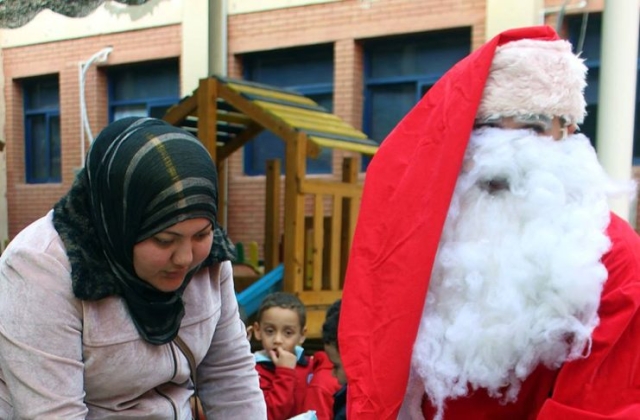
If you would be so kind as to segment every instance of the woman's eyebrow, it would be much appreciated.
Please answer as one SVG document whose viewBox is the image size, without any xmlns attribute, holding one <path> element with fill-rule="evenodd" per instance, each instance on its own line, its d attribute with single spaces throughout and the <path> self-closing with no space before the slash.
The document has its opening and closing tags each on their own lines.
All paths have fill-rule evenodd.
<svg viewBox="0 0 640 420">
<path fill-rule="evenodd" d="M 206 231 L 208 229 L 212 228 L 212 223 L 210 223 L 207 225 L 202 229 L 197 233 L 200 233 Z"/>
<path fill-rule="evenodd" d="M 169 234 L 177 236 L 183 236 L 182 233 L 176 232 L 169 229 L 159 232 L 158 233 L 158 234 L 165 233 L 165 234 Z M 212 228 L 212 223 L 210 223 L 205 226 L 205 227 L 195 233 L 197 234 L 201 233 L 211 228 Z"/>
</svg>

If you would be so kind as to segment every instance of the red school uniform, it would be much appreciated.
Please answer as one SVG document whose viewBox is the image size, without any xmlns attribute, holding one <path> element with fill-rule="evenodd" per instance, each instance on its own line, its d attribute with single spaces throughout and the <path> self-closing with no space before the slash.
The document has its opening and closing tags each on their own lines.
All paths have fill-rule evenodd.
<svg viewBox="0 0 640 420">
<path fill-rule="evenodd" d="M 332 365 L 325 353 L 320 351 L 311 356 L 304 356 L 302 346 L 295 349 L 298 360 L 295 368 L 276 367 L 264 351 L 255 352 L 256 366 L 260 379 L 260 385 L 266 401 L 268 420 L 285 420 L 310 410 L 314 410 L 319 420 L 332 420 L 333 395 L 340 387 L 337 381 L 332 375 Z"/>
</svg>

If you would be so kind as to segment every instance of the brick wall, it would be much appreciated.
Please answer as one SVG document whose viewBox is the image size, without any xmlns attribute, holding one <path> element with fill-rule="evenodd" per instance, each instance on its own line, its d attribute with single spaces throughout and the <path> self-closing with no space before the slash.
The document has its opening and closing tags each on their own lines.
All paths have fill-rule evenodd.
<svg viewBox="0 0 640 420">
<path fill-rule="evenodd" d="M 334 113 L 358 129 L 362 127 L 363 99 L 363 54 L 360 40 L 397 34 L 413 33 L 465 26 L 472 28 L 472 48 L 484 43 L 484 28 L 485 0 L 453 2 L 449 0 L 349 0 L 336 2 L 230 16 L 228 26 L 229 76 L 240 77 L 242 73 L 242 54 L 251 52 L 325 43 L 332 43 L 334 47 Z M 243 177 L 242 172 L 242 153 L 238 152 L 230 158 L 229 232 L 234 241 L 257 241 L 261 246 L 264 240 L 263 226 L 264 212 L 264 177 Z M 334 151 L 334 178 L 341 178 L 341 162 L 346 153 Z"/>
<path fill-rule="evenodd" d="M 6 129 L 7 193 L 10 238 L 31 222 L 45 214 L 52 206 L 69 188 L 73 180 L 73 170 L 81 165 L 81 144 L 79 92 L 79 63 L 87 60 L 98 51 L 107 46 L 112 46 L 113 50 L 106 65 L 120 64 L 180 56 L 181 46 L 181 33 L 179 24 L 158 28 L 77 39 L 7 49 L 3 49 L 7 119 Z M 62 184 L 25 184 L 25 173 L 23 112 L 21 79 L 48 74 L 59 74 L 62 165 Z M 94 137 L 107 124 L 107 84 L 105 70 L 92 66 L 86 76 L 85 95 L 89 119 Z"/>
<path fill-rule="evenodd" d="M 109 44 L 114 48 L 107 65 L 181 56 L 181 31 L 179 24 L 165 27 L 4 50 L 5 90 L 7 101 L 7 184 L 9 208 L 9 233 L 11 237 L 27 224 L 45 213 L 70 186 L 73 169 L 80 165 L 80 137 L 78 64 Z M 448 0 L 343 0 L 343 1 L 229 16 L 228 27 L 228 74 L 233 77 L 242 76 L 242 54 L 251 52 L 325 43 L 334 44 L 334 113 L 359 129 L 362 124 L 363 90 L 363 56 L 361 40 L 397 34 L 424 32 L 464 26 L 471 28 L 473 50 L 485 42 L 485 0 L 452 1 Z M 24 141 L 21 91 L 17 82 L 20 78 L 51 73 L 60 73 L 63 152 L 63 182 L 59 185 L 25 185 L 24 180 Z M 228 229 L 234 241 L 257 241 L 262 249 L 264 224 L 265 179 L 261 176 L 247 177 L 243 175 L 242 151 L 238 151 L 228 161 L 229 196 Z M 87 77 L 86 92 L 88 111 L 94 135 L 107 123 L 106 77 L 104 71 L 92 67 Z M 334 174 L 325 176 L 339 178 L 343 153 L 334 152 Z M 602 10 L 603 0 L 589 2 L 589 11 Z M 547 7 L 561 5 L 563 0 L 546 0 Z M 549 15 L 546 22 L 555 25 L 555 16 Z"/>
<path fill-rule="evenodd" d="M 449 0 L 346 0 L 344 1 L 230 16 L 228 28 L 229 75 L 237 77 L 242 76 L 242 54 L 259 51 L 325 43 L 334 43 L 334 113 L 359 129 L 362 125 L 363 87 L 362 73 L 363 57 L 360 41 L 370 38 L 409 33 L 414 33 L 466 26 L 471 28 L 471 45 L 473 50 L 485 42 L 485 24 L 486 0 L 453 1 Z M 262 245 L 263 237 L 262 225 L 264 196 L 264 177 L 242 177 L 242 156 L 240 151 L 230 159 L 230 190 L 229 205 L 232 210 L 229 219 L 229 232 L 235 241 L 257 240 Z M 586 9 L 571 9 L 566 13 L 596 12 L 603 10 L 604 0 L 592 0 Z M 341 159 L 344 154 L 334 152 L 334 177 L 339 177 Z M 561 0 L 545 0 L 546 8 L 556 8 L 565 3 Z M 557 14 L 552 12 L 544 18 L 547 24 L 555 27 Z"/>
</svg>

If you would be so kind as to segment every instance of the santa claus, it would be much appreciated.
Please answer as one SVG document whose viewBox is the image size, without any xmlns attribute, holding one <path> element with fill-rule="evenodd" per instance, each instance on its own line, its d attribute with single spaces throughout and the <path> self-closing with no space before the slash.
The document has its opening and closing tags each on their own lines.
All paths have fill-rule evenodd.
<svg viewBox="0 0 640 420">
<path fill-rule="evenodd" d="M 369 167 L 344 290 L 339 337 L 341 358 L 348 380 L 348 419 L 640 419 L 640 239 L 628 224 L 608 211 L 608 196 L 631 193 L 634 187 L 612 182 L 604 172 L 588 139 L 575 131 L 585 117 L 585 65 L 550 27 L 536 27 L 508 31 L 498 36 L 452 68 L 388 136 Z"/>
</svg>

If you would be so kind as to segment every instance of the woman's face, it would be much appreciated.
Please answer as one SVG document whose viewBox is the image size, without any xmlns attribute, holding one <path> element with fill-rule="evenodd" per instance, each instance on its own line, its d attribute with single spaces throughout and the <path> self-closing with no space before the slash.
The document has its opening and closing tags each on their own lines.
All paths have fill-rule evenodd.
<svg viewBox="0 0 640 420">
<path fill-rule="evenodd" d="M 169 292 L 177 290 L 182 284 L 187 272 L 204 261 L 209 254 L 212 246 L 213 236 L 212 223 L 206 218 L 195 218 L 180 222 L 135 245 L 133 249 L 133 266 L 138 277 L 150 284 L 160 291 Z"/>
</svg>

